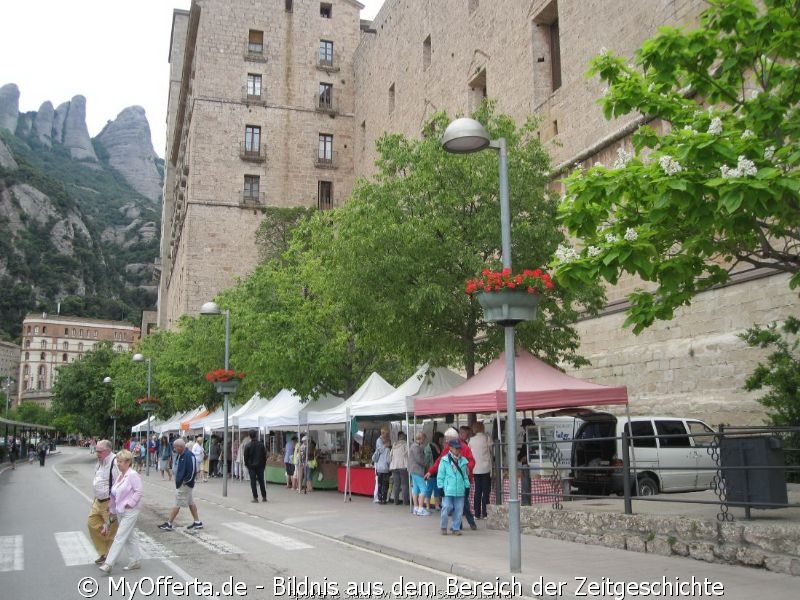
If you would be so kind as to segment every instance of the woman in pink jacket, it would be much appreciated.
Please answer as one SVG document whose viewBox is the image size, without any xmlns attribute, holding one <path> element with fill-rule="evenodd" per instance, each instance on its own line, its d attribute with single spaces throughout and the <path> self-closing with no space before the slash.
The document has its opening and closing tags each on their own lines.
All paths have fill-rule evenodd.
<svg viewBox="0 0 800 600">
<path fill-rule="evenodd" d="M 109 575 L 124 546 L 128 554 L 129 564 L 123 568 L 127 571 L 140 568 L 140 554 L 139 547 L 133 532 L 140 511 L 142 495 L 142 484 L 140 476 L 136 470 L 131 468 L 133 457 L 129 451 L 121 450 L 116 456 L 116 461 L 120 472 L 111 489 L 111 501 L 109 522 L 104 525 L 101 533 L 106 536 L 110 525 L 114 519 L 119 519 L 119 526 L 112 545 L 105 561 L 99 568 Z"/>
</svg>

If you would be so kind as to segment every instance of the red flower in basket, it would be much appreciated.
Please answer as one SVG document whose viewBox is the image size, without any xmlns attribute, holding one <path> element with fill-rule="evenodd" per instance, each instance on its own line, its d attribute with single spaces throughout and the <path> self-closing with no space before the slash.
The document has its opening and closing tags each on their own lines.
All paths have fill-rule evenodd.
<svg viewBox="0 0 800 600">
<path fill-rule="evenodd" d="M 162 403 L 158 397 L 150 396 L 146 396 L 142 397 L 136 399 L 135 401 L 137 405 L 150 404 L 160 405 Z"/>
<path fill-rule="evenodd" d="M 554 285 L 549 274 L 541 269 L 525 269 L 520 273 L 514 274 L 509 268 L 504 268 L 501 272 L 484 269 L 480 277 L 471 279 L 467 282 L 465 290 L 467 294 L 471 295 L 482 292 L 486 293 L 507 290 L 519 290 L 534 294 L 541 294 L 553 289 Z"/>
<path fill-rule="evenodd" d="M 228 382 L 232 380 L 242 380 L 246 375 L 242 372 L 237 372 L 231 369 L 217 369 L 209 372 L 205 375 L 205 379 L 211 383 L 222 382 Z"/>
</svg>

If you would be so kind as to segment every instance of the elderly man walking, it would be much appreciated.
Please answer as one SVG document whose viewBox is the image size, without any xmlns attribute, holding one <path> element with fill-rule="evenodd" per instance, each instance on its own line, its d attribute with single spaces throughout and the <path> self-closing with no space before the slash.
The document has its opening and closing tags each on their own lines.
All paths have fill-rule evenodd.
<svg viewBox="0 0 800 600">
<path fill-rule="evenodd" d="M 93 482 L 94 499 L 87 522 L 90 537 L 100 556 L 94 562 L 99 565 L 104 563 L 117 531 L 118 523 L 114 522 L 104 534 L 103 527 L 109 520 L 110 512 L 110 490 L 119 473 L 116 463 L 116 458 L 109 440 L 103 439 L 96 443 L 96 455 L 98 460 Z"/>
<path fill-rule="evenodd" d="M 197 508 L 193 498 L 193 491 L 197 470 L 196 462 L 192 452 L 186 452 L 186 442 L 181 438 L 176 438 L 173 442 L 173 449 L 177 456 L 174 468 L 174 479 L 176 487 L 175 505 L 172 509 L 168 520 L 158 527 L 163 531 L 174 531 L 173 523 L 181 507 L 188 507 L 193 518 L 193 523 L 186 527 L 190 531 L 203 529 L 203 523 L 199 519 Z"/>
</svg>

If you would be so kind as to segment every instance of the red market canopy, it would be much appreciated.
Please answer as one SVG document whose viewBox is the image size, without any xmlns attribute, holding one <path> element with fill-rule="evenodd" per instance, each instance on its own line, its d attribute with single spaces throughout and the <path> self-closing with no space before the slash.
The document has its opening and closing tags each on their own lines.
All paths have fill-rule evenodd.
<svg viewBox="0 0 800 600">
<path fill-rule="evenodd" d="M 625 386 L 612 387 L 594 383 L 572 377 L 547 364 L 523 349 L 516 352 L 515 369 L 516 410 L 536 410 L 586 406 L 628 404 L 627 390 Z M 507 410 L 505 353 L 503 353 L 472 378 L 443 394 L 415 399 L 414 412 L 416 416 L 454 413 L 503 412 Z"/>
</svg>

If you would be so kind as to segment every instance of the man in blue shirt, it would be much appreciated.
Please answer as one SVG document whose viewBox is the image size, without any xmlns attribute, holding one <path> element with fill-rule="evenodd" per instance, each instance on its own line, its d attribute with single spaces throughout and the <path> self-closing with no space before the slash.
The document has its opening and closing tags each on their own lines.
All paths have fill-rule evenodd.
<svg viewBox="0 0 800 600">
<path fill-rule="evenodd" d="M 191 452 L 186 452 L 186 443 L 182 438 L 178 438 L 173 441 L 173 449 L 177 456 L 174 467 L 174 472 L 176 488 L 176 498 L 175 505 L 172 509 L 168 520 L 158 527 L 163 531 L 172 531 L 174 521 L 181 507 L 188 507 L 193 517 L 193 523 L 186 527 L 191 531 L 203 529 L 203 523 L 199 519 L 197 508 L 192 495 L 196 474 L 196 466 L 194 458 Z"/>
</svg>

